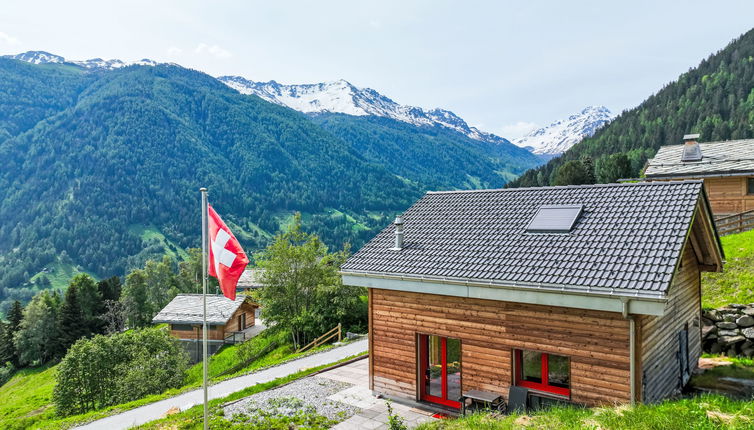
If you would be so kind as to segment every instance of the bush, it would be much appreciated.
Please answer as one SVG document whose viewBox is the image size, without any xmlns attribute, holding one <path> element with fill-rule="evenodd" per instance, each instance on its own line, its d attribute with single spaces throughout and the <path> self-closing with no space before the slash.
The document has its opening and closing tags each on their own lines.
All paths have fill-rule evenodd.
<svg viewBox="0 0 754 430">
<path fill-rule="evenodd" d="M 58 367 L 57 382 L 53 394 L 53 400 L 58 414 L 62 416 L 78 414 L 108 406 L 132 401 L 151 394 L 158 394 L 169 388 L 181 387 L 188 364 L 189 358 L 182 346 L 163 329 L 150 328 L 141 330 L 134 330 L 110 336 L 97 335 L 93 338 L 80 340 L 73 345 Z"/>
<path fill-rule="evenodd" d="M 11 362 L 7 362 L 4 366 L 0 366 L 0 386 L 1 386 L 7 382 L 12 376 L 15 371 L 15 369 Z"/>
</svg>

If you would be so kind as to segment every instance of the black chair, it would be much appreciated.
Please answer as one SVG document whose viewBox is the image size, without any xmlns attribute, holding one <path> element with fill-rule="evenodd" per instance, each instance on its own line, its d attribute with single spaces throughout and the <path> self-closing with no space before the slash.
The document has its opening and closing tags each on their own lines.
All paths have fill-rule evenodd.
<svg viewBox="0 0 754 430">
<path fill-rule="evenodd" d="M 508 398 L 507 413 L 519 412 L 524 413 L 527 411 L 527 401 L 529 389 L 525 388 L 516 386 L 510 386 Z"/>
</svg>

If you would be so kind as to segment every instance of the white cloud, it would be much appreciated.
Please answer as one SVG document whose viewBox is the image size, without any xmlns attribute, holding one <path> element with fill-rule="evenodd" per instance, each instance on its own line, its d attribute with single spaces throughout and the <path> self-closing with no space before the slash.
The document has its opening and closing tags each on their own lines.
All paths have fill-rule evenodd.
<svg viewBox="0 0 754 430">
<path fill-rule="evenodd" d="M 167 54 L 170 56 L 175 56 L 180 55 L 183 51 L 182 49 L 174 46 L 172 46 L 167 49 Z"/>
<path fill-rule="evenodd" d="M 537 123 L 520 121 L 513 124 L 503 125 L 505 126 L 500 127 L 498 134 L 508 139 L 513 139 L 521 137 L 538 128 Z"/>
<path fill-rule="evenodd" d="M 0 32 L 0 43 L 6 44 L 10 46 L 15 46 L 20 45 L 20 41 L 15 37 L 9 35 L 3 32 Z"/>
<path fill-rule="evenodd" d="M 232 56 L 231 52 L 217 45 L 210 45 L 205 43 L 201 43 L 195 48 L 194 52 L 201 55 L 210 55 L 216 58 L 221 59 L 226 59 Z"/>
</svg>

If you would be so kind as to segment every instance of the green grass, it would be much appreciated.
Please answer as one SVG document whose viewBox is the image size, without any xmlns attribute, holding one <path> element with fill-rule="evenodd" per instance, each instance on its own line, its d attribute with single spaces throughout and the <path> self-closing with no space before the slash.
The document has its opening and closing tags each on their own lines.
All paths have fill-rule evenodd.
<svg viewBox="0 0 754 430">
<path fill-rule="evenodd" d="M 48 264 L 46 273 L 41 271 L 31 277 L 30 281 L 32 282 L 43 275 L 49 279 L 53 289 L 60 290 L 64 290 L 68 286 L 71 279 L 76 275 L 80 273 L 87 273 L 95 279 L 99 279 L 94 274 L 78 269 L 74 264 L 66 264 L 59 262 Z"/>
<path fill-rule="evenodd" d="M 155 241 L 161 245 L 166 255 L 170 256 L 174 261 L 182 261 L 188 259 L 188 254 L 186 250 L 175 244 L 164 236 L 159 230 L 152 226 L 147 226 L 137 224 L 129 226 L 129 232 L 138 236 L 144 241 Z"/>
<path fill-rule="evenodd" d="M 61 418 L 56 416 L 52 402 L 52 394 L 55 383 L 55 366 L 51 366 L 33 369 L 24 369 L 18 372 L 4 385 L 0 389 L 0 429 L 23 429 L 32 427 L 38 429 L 59 429 L 68 428 L 145 405 L 174 396 L 201 386 L 202 378 L 202 362 L 189 368 L 184 386 L 130 402 L 83 414 Z M 211 382 L 216 382 L 279 364 L 333 347 L 325 345 L 314 350 L 301 353 L 293 353 L 290 344 L 283 344 L 287 339 L 283 335 L 265 331 L 249 341 L 255 351 L 261 351 L 272 342 L 281 342 L 280 346 L 232 374 L 217 376 L 224 371 L 235 367 L 241 363 L 236 352 L 241 345 L 228 346 L 210 358 L 209 374 Z"/>
<path fill-rule="evenodd" d="M 648 429 L 665 430 L 712 429 L 752 429 L 754 425 L 754 401 L 734 401 L 720 395 L 703 395 L 692 398 L 664 402 L 656 405 L 621 406 L 596 408 L 562 407 L 534 412 L 527 415 L 515 414 L 499 417 L 483 414 L 478 414 L 454 420 L 440 420 L 418 426 L 419 430 L 501 430 L 526 428 L 534 430 L 597 429 L 644 430 Z"/>
<path fill-rule="evenodd" d="M 336 362 L 306 369 L 291 375 L 273 380 L 266 383 L 258 384 L 245 389 L 222 398 L 209 401 L 210 415 L 217 419 L 220 406 L 226 403 L 236 400 L 264 391 L 272 389 L 315 373 L 327 367 L 350 360 L 359 356 L 365 355 L 366 353 L 345 358 Z M 174 415 L 139 426 L 134 428 L 139 430 L 158 429 L 196 429 L 198 430 L 202 428 L 203 418 L 203 405 L 197 405 L 187 410 Z M 212 425 L 213 429 L 220 426 Z"/>
<path fill-rule="evenodd" d="M 724 306 L 731 303 L 740 303 L 745 304 L 754 302 L 754 230 L 747 232 L 729 235 L 721 238 L 726 260 L 723 273 L 704 273 L 702 277 L 702 305 L 706 308 L 714 308 Z"/>
<path fill-rule="evenodd" d="M 13 377 L 5 384 L 0 387 L 0 428 L 5 429 L 25 428 L 37 421 L 43 421 L 54 417 L 54 411 L 51 405 L 52 394 L 55 383 L 56 370 L 54 365 L 31 369 L 23 369 L 15 373 Z"/>
</svg>

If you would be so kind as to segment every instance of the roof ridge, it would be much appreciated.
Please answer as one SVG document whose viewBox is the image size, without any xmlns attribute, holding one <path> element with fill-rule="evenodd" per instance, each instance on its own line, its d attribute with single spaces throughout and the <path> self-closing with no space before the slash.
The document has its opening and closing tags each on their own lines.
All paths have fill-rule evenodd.
<svg viewBox="0 0 754 430">
<path fill-rule="evenodd" d="M 735 143 L 749 141 L 754 141 L 754 139 L 749 138 L 751 139 L 738 139 L 730 140 L 716 141 L 700 142 L 696 142 L 700 145 L 714 144 L 727 143 Z M 681 143 L 679 144 L 661 145 L 658 149 L 658 150 L 662 148 L 681 147 L 685 145 L 685 143 Z"/>
<path fill-rule="evenodd" d="M 605 188 L 611 187 L 642 186 L 672 186 L 686 184 L 701 184 L 703 180 L 682 180 L 678 181 L 651 181 L 633 182 L 617 183 L 595 184 L 570 185 L 556 186 L 529 187 L 511 188 L 486 189 L 468 190 L 427 191 L 426 194 L 484 193 L 487 192 L 544 190 L 563 189 Z"/>
</svg>

